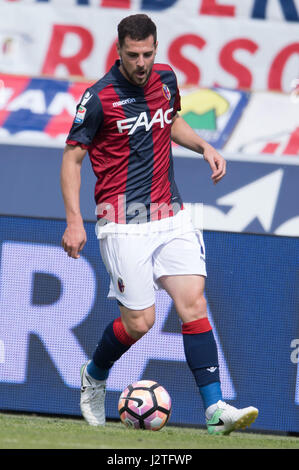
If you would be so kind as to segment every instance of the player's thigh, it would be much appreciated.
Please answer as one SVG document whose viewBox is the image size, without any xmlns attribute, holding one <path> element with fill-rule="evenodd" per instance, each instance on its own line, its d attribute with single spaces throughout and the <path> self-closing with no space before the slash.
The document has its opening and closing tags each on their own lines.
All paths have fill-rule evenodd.
<svg viewBox="0 0 299 470">
<path fill-rule="evenodd" d="M 119 305 L 122 321 L 126 331 L 132 338 L 138 339 L 148 332 L 150 328 L 154 325 L 155 319 L 155 306 L 153 305 L 147 308 L 141 310 L 137 310 L 129 309 L 123 305 Z"/>
<path fill-rule="evenodd" d="M 174 301 L 178 315 L 185 322 L 201 318 L 206 316 L 206 302 L 204 296 L 205 279 L 206 275 L 205 250 L 203 238 L 201 232 L 188 232 L 169 239 L 155 254 L 154 273 L 157 279 L 157 283 L 167 291 Z"/>
<path fill-rule="evenodd" d="M 205 277 L 201 275 L 171 275 L 167 276 L 162 276 L 159 280 L 161 286 L 163 287 L 173 300 L 176 308 L 176 310 L 183 323 L 203 318 L 207 316 L 207 307 L 204 295 L 205 281 Z"/>
</svg>

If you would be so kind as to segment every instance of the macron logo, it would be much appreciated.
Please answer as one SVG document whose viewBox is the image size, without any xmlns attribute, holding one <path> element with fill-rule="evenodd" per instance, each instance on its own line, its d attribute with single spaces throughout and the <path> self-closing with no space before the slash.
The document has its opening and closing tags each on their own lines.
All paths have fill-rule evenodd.
<svg viewBox="0 0 299 470">
<path fill-rule="evenodd" d="M 217 369 L 217 367 L 210 367 L 205 370 L 207 370 L 211 373 L 214 373 Z"/>
<path fill-rule="evenodd" d="M 117 121 L 117 125 L 119 133 L 123 133 L 127 129 L 129 130 L 128 135 L 132 135 L 138 127 L 144 127 L 146 132 L 150 131 L 154 123 L 160 123 L 160 128 L 164 128 L 165 124 L 172 124 L 172 118 L 171 114 L 174 108 L 170 108 L 163 113 L 163 109 L 158 109 L 155 113 L 153 118 L 149 121 L 146 111 L 141 113 L 137 116 Z"/>
<path fill-rule="evenodd" d="M 122 106 L 128 104 L 137 102 L 135 98 L 128 98 L 120 101 L 114 102 L 113 103 L 113 107 L 115 107 Z"/>
</svg>

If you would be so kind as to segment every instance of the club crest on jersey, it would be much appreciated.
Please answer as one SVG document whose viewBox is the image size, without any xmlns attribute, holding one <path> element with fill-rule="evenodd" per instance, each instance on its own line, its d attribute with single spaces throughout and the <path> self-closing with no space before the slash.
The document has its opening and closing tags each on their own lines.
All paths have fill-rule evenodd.
<svg viewBox="0 0 299 470">
<path fill-rule="evenodd" d="M 123 293 L 125 289 L 125 286 L 123 280 L 120 278 L 118 278 L 118 288 L 121 293 Z"/>
<path fill-rule="evenodd" d="M 136 130 L 136 129 L 140 127 L 144 127 L 146 132 L 150 131 L 154 123 L 160 124 L 160 128 L 164 128 L 165 124 L 172 124 L 172 115 L 173 108 L 168 109 L 164 112 L 160 107 L 155 113 L 151 120 L 148 119 L 148 115 L 145 111 L 136 116 L 121 120 L 117 120 L 117 126 L 119 133 L 123 133 L 127 129 L 129 130 L 128 135 L 132 135 Z"/>
<path fill-rule="evenodd" d="M 84 120 L 86 112 L 87 111 L 85 107 L 81 105 L 80 105 L 77 111 L 75 118 L 75 123 L 82 123 Z"/>
<path fill-rule="evenodd" d="M 163 84 L 162 87 L 162 91 L 165 98 L 169 101 L 171 98 L 171 94 L 169 89 L 167 85 L 165 84 Z"/>
</svg>

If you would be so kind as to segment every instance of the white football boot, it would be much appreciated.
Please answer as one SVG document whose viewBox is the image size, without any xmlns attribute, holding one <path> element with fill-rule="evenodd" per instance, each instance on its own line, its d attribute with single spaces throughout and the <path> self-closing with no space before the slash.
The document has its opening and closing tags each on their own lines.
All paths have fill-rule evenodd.
<svg viewBox="0 0 299 470">
<path fill-rule="evenodd" d="M 254 422 L 258 415 L 258 409 L 252 406 L 247 407 L 242 409 L 238 409 L 220 400 L 215 404 L 210 406 L 206 411 L 206 422 L 208 433 L 214 435 L 229 435 L 233 431 L 239 429 L 243 429 L 250 425 Z"/>
<path fill-rule="evenodd" d="M 81 367 L 81 387 L 80 406 L 82 414 L 86 421 L 92 426 L 105 426 L 105 403 L 106 385 L 106 381 L 101 381 L 93 379 L 87 372 L 87 366 L 90 361 L 89 361 Z"/>
</svg>

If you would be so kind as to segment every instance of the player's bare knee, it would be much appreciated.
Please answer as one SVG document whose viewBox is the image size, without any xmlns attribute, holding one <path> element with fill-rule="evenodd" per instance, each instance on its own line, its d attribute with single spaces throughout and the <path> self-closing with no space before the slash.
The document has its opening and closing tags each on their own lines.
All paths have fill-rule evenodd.
<svg viewBox="0 0 299 470">
<path fill-rule="evenodd" d="M 154 324 L 143 319 L 142 320 L 138 319 L 140 320 L 132 322 L 131 323 L 128 328 L 129 330 L 128 332 L 133 338 L 138 340 L 142 337 L 150 330 L 153 325 Z"/>
<path fill-rule="evenodd" d="M 180 315 L 184 322 L 185 321 L 192 321 L 203 318 L 207 317 L 207 303 L 205 298 L 203 294 L 189 298 L 184 304 L 183 304 L 180 310 Z"/>
<path fill-rule="evenodd" d="M 202 318 L 207 316 L 207 303 L 205 298 L 203 294 L 201 295 L 200 295 L 195 298 L 191 307 L 192 314 L 195 318 L 194 319 Z"/>
<path fill-rule="evenodd" d="M 128 334 L 133 338 L 138 340 L 143 336 L 150 330 L 154 323 L 155 319 L 154 311 L 147 310 L 140 312 L 132 312 L 124 318 L 123 317 L 123 322 Z"/>
</svg>

